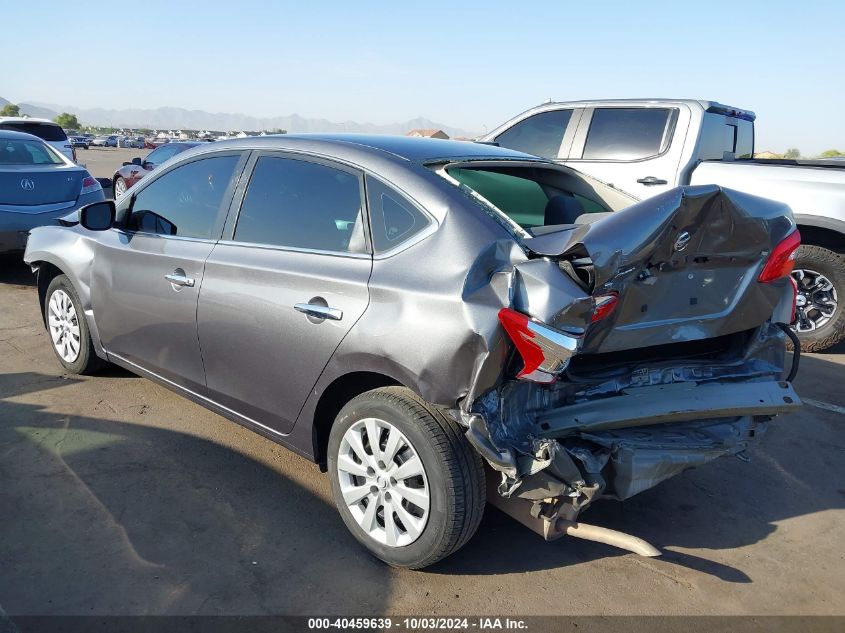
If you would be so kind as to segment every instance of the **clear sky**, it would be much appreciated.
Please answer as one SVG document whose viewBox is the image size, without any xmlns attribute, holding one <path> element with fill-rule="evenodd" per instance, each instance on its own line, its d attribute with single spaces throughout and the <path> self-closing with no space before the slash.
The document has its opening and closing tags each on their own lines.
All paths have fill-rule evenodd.
<svg viewBox="0 0 845 633">
<path fill-rule="evenodd" d="M 297 115 L 384 124 L 422 116 L 471 131 L 490 129 L 524 109 L 547 100 L 637 97 L 705 98 L 756 111 L 758 117 L 757 150 L 797 147 L 807 156 L 834 147 L 845 150 L 845 1 L 711 0 L 705 2 L 514 0 L 400 2 L 231 0 L 198 2 L 173 0 L 107 1 L 32 0 L 4 3 L 0 47 L 0 96 L 10 100 L 111 108 L 171 106 L 260 116 Z"/>
</svg>

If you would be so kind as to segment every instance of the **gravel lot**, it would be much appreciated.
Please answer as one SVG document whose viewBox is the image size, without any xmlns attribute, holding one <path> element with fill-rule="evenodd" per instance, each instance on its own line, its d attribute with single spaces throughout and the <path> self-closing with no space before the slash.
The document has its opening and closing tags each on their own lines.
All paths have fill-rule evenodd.
<svg viewBox="0 0 845 633">
<path fill-rule="evenodd" d="M 41 324 L 32 275 L 18 260 L 0 259 L 0 517 L 0 613 L 17 614 L 526 614 L 845 614 L 845 389 L 845 347 L 804 357 L 796 388 L 801 396 L 814 402 L 795 415 L 778 419 L 753 452 L 751 465 L 729 457 L 676 478 L 623 503 L 601 502 L 585 514 L 584 520 L 640 535 L 666 551 L 662 558 L 646 559 L 601 545 L 568 538 L 549 544 L 494 509 L 488 509 L 478 534 L 461 552 L 421 573 L 393 570 L 368 556 L 349 536 L 333 506 L 327 480 L 313 463 L 142 378 L 114 369 L 97 378 L 64 375 Z M 105 177 L 140 150 L 80 150 L 80 158 L 97 177 Z"/>
</svg>

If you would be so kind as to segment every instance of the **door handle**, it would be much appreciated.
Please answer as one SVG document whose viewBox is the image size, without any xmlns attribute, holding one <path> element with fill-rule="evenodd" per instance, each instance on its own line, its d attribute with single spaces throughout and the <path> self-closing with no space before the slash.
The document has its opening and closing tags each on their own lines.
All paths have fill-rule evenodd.
<svg viewBox="0 0 845 633">
<path fill-rule="evenodd" d="M 185 274 L 174 273 L 168 274 L 163 277 L 172 284 L 177 286 L 188 287 L 194 287 L 195 283 L 195 280 L 184 275 Z"/>
<path fill-rule="evenodd" d="M 341 320 L 343 315 L 341 310 L 318 304 L 298 303 L 294 305 L 294 309 L 305 314 L 313 317 L 322 319 Z"/>
<path fill-rule="evenodd" d="M 658 185 L 663 185 L 668 184 L 666 180 L 660 179 L 653 176 L 649 176 L 643 178 L 637 179 L 636 183 L 642 184 L 647 186 Z"/>
</svg>

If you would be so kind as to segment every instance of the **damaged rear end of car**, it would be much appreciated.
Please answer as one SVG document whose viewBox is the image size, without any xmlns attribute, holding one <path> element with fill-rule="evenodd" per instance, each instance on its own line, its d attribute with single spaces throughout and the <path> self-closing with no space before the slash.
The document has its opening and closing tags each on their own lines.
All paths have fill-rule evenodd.
<svg viewBox="0 0 845 633">
<path fill-rule="evenodd" d="M 495 384 L 472 387 L 459 412 L 468 429 L 466 437 L 498 475 L 490 478 L 489 501 L 548 539 L 566 534 L 608 543 L 646 555 L 660 553 L 640 538 L 579 522 L 579 515 L 599 498 L 624 500 L 686 470 L 730 454 L 746 459 L 746 449 L 765 432 L 769 420 L 801 406 L 790 382 L 798 366 L 786 366 L 786 341 L 794 307 L 795 291 L 789 273 L 800 239 L 788 206 L 712 186 L 678 188 L 615 213 L 583 217 L 574 224 L 533 227 L 518 238 L 527 260 L 514 264 L 508 292 L 509 303 L 497 313 L 509 355 Z"/>
</svg>

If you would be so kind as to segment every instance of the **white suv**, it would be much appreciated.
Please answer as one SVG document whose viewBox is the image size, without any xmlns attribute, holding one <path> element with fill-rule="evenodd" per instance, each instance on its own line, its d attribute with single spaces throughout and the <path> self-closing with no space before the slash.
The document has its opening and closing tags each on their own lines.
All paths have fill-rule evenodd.
<svg viewBox="0 0 845 633">
<path fill-rule="evenodd" d="M 8 130 L 27 133 L 39 137 L 59 152 L 75 163 L 77 162 L 76 153 L 63 129 L 55 123 L 46 119 L 26 117 L 0 117 L 0 130 Z"/>
</svg>

